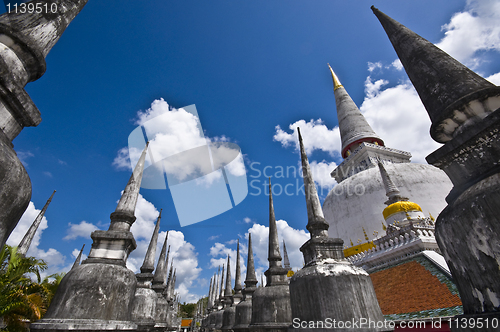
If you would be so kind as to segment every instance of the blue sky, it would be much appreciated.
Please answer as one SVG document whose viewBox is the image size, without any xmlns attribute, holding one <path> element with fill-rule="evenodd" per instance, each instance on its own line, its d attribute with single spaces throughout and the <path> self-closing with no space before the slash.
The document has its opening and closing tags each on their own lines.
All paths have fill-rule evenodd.
<svg viewBox="0 0 500 332">
<path fill-rule="evenodd" d="M 438 147 L 428 135 L 430 123 L 423 107 L 396 60 L 396 55 L 380 24 L 369 8 L 372 4 L 425 38 L 438 45 L 480 74 L 499 84 L 500 63 L 496 59 L 500 50 L 499 1 L 375 1 L 302 0 L 274 1 L 102 1 L 90 0 L 47 57 L 47 71 L 41 79 L 27 85 L 26 89 L 40 110 L 43 121 L 38 127 L 24 129 L 13 143 L 29 174 L 33 185 L 32 203 L 8 242 L 15 245 L 55 188 L 56 193 L 30 253 L 49 261 L 50 273 L 67 270 L 72 264 L 76 253 L 85 242 L 87 255 L 91 245 L 90 232 L 95 229 L 105 229 L 131 173 L 125 153 L 129 134 L 156 108 L 196 106 L 206 138 L 236 143 L 242 150 L 250 192 L 242 202 L 227 212 L 197 224 L 181 228 L 170 190 L 142 189 L 136 213 L 138 219 L 132 230 L 139 246 L 130 256 L 129 267 L 135 270 L 140 267 L 159 210 L 163 208 L 160 243 L 167 229 L 177 272 L 177 290 L 185 302 L 193 301 L 207 293 L 210 278 L 229 252 L 235 256 L 236 238 L 242 242 L 245 263 L 248 231 L 252 232 L 258 275 L 267 269 L 268 196 L 264 190 L 269 175 L 275 187 L 274 203 L 280 239 L 285 239 L 292 264 L 296 269 L 303 265 L 299 248 L 308 238 L 306 204 L 300 189 L 303 180 L 292 173 L 279 173 L 283 169 L 298 169 L 299 159 L 294 128 L 300 125 L 322 200 L 335 183 L 327 176 L 340 160 L 340 142 L 331 77 L 326 63 L 331 64 L 342 83 L 387 146 L 412 152 L 414 162 L 425 162 L 424 157 Z M 278 193 L 287 186 L 289 194 Z"/>
</svg>

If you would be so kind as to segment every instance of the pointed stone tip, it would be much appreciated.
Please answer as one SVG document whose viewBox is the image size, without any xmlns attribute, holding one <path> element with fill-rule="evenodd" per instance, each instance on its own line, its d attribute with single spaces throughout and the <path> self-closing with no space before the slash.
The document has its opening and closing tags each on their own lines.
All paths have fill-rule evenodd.
<svg viewBox="0 0 500 332">
<path fill-rule="evenodd" d="M 370 7 L 373 12 L 379 11 L 378 8 L 377 8 L 373 5 Z"/>
<path fill-rule="evenodd" d="M 297 127 L 297 131 L 299 140 L 299 142 L 302 142 L 302 138 L 300 130 L 300 127 Z"/>
</svg>

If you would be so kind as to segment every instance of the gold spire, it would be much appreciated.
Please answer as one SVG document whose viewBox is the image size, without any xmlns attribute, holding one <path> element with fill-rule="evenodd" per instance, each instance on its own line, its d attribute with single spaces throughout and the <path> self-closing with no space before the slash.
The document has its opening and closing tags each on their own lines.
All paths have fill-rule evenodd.
<svg viewBox="0 0 500 332">
<path fill-rule="evenodd" d="M 334 91 L 341 87 L 343 87 L 338 78 L 329 64 L 328 65 L 331 72 L 334 86 Z"/>
</svg>

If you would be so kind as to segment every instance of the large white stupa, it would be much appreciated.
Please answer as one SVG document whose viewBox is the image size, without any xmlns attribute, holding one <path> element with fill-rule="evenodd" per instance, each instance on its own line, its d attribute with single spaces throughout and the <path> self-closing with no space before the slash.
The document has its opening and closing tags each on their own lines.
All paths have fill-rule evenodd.
<svg viewBox="0 0 500 332">
<path fill-rule="evenodd" d="M 445 199 L 452 187 L 452 183 L 443 171 L 433 166 L 426 164 L 410 163 L 411 153 L 386 147 L 382 139 L 375 133 L 338 79 L 335 73 L 331 70 L 333 80 L 339 126 L 342 144 L 342 156 L 344 160 L 330 175 L 336 179 L 338 184 L 331 190 L 324 202 L 323 209 L 325 218 L 330 225 L 329 236 L 342 238 L 346 247 L 356 247 L 385 233 L 385 229 L 391 221 L 399 219 L 401 212 L 410 216 L 417 215 L 436 216 L 443 210 L 446 205 Z M 410 202 L 401 202 L 390 205 L 384 210 L 384 203 L 387 199 L 384 185 L 377 166 L 380 161 L 399 190 L 402 196 L 409 197 L 419 205 Z M 391 218 L 392 214 L 398 218 Z"/>
</svg>

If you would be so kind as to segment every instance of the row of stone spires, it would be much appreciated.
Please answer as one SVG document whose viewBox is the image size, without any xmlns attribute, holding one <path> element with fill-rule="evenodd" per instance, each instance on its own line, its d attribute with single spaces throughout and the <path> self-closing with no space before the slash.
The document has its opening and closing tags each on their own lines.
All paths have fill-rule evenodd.
<svg viewBox="0 0 500 332">
<path fill-rule="evenodd" d="M 136 275 L 126 267 L 126 261 L 131 251 L 137 247 L 130 228 L 136 218 L 134 213 L 139 193 L 149 143 L 147 143 L 135 167 L 115 210 L 110 217 L 111 223 L 107 231 L 96 230 L 90 235 L 94 241 L 87 259 L 79 264 L 81 252 L 73 267 L 63 278 L 48 310 L 44 318 L 32 324 L 30 329 L 35 331 L 84 329 L 96 331 L 114 329 L 118 330 L 161 331 L 174 330 L 179 326 L 178 311 L 178 299 L 175 293 L 176 273 L 172 258 L 167 278 L 170 250 L 167 231 L 155 271 L 154 263 L 161 218 L 161 209 L 140 272 Z"/>
<path fill-rule="evenodd" d="M 416 89 L 432 121 L 431 136 L 445 145 L 427 158 L 429 162 L 443 169 L 453 182 L 454 188 L 447 200 L 449 205 L 438 217 L 436 227 L 437 239 L 458 286 L 466 314 L 476 317 L 498 317 L 500 292 L 500 285 L 495 281 L 500 279 L 499 259 L 500 195 L 498 164 L 500 150 L 497 135 L 500 126 L 499 103 L 500 89 L 480 77 L 410 30 L 373 8 L 389 37 L 404 67 Z M 1 153 L 0 180 L 9 179 L 0 190 L 1 196 L 10 198 L 0 203 L 0 240 L 3 244 L 26 208 L 31 196 L 31 184 L 24 169 L 12 149 L 12 140 L 26 126 L 36 126 L 40 121 L 40 114 L 23 89 L 25 84 L 40 77 L 46 68 L 44 58 L 69 23 L 85 5 L 85 0 L 61 0 L 57 3 L 64 9 L 56 15 L 2 15 L 0 27 L 4 35 L 11 40 L 13 47 L 8 47 L 1 57 L 8 57 L 7 64 L 14 64 L 1 73 L 3 79 L 12 83 L 9 91 L 2 91 L 0 99 L 14 117 L 0 135 Z M 32 329 L 70 330 L 78 326 L 95 330 L 110 328 L 112 319 L 115 329 L 133 329 L 138 326 L 127 321 L 131 303 L 135 297 L 136 277 L 123 270 L 127 256 L 135 247 L 135 240 L 128 234 L 133 218 L 117 209 L 108 232 L 97 231 L 93 233 L 94 244 L 88 259 L 68 273 L 59 292 L 45 319 Z M 323 239 L 321 226 L 311 240 Z M 312 244 L 304 248 L 304 255 L 314 253 Z M 311 222 L 320 226 L 322 222 Z M 306 258 L 306 268 L 310 261 Z"/>
<path fill-rule="evenodd" d="M 324 321 L 325 317 L 334 317 L 339 320 L 347 321 L 364 318 L 377 322 L 383 322 L 383 316 L 377 301 L 371 280 L 366 272 L 354 266 L 344 258 L 342 248 L 343 240 L 329 238 L 327 232 L 329 225 L 325 221 L 303 144 L 302 138 L 298 129 L 308 217 L 307 227 L 312 237 L 300 248 L 304 255 L 305 267 L 299 271 L 288 281 L 289 262 L 285 263 L 286 269 L 282 265 L 274 209 L 271 182 L 269 182 L 269 243 L 268 254 L 269 268 L 265 273 L 267 282 L 265 287 L 256 288 L 257 281 L 254 268 L 251 235 L 249 234 L 247 274 L 242 299 L 239 278 L 239 241 L 237 249 L 237 272 L 235 283 L 234 296 L 231 290 L 231 277 L 228 257 L 226 283 L 224 296 L 214 297 L 218 292 L 219 282 L 218 274 L 212 278 L 208 299 L 208 309 L 201 325 L 202 331 L 287 331 L 292 323 L 292 317 L 305 321 Z M 370 331 L 383 331 L 379 327 Z M 223 285 L 223 275 L 220 284 L 221 290 Z M 283 251 L 286 253 L 286 244 Z"/>
<path fill-rule="evenodd" d="M 292 323 L 292 317 L 305 321 L 324 321 L 325 317 L 334 317 L 339 320 L 347 321 L 364 318 L 377 322 L 383 322 L 383 316 L 377 301 L 371 280 L 366 272 L 354 266 L 343 257 L 342 240 L 329 238 L 327 232 L 329 225 L 325 221 L 303 144 L 302 137 L 298 128 L 308 219 L 307 227 L 312 237 L 300 248 L 304 255 L 305 267 L 299 271 L 288 281 L 289 261 L 282 267 L 273 201 L 271 182 L 269 182 L 269 243 L 268 254 L 269 268 L 265 273 L 267 282 L 265 287 L 255 288 L 257 281 L 254 268 L 251 238 L 251 233 L 249 236 L 247 277 L 242 302 L 235 286 L 235 294 L 231 297 L 230 274 L 229 268 L 227 273 L 225 295 L 221 305 L 211 307 L 213 291 L 209 291 L 209 313 L 202 322 L 202 331 L 232 330 L 237 331 L 287 331 Z M 238 249 L 237 268 L 239 265 L 239 241 Z M 375 328 L 370 331 L 381 331 L 383 329 Z M 215 288 L 211 282 L 211 289 Z"/>
<path fill-rule="evenodd" d="M 431 136 L 445 145 L 426 158 L 429 162 L 444 170 L 455 186 L 447 198 L 448 207 L 440 214 L 436 223 L 436 238 L 457 283 L 463 304 L 465 315 L 458 318 L 490 319 L 499 317 L 500 305 L 500 287 L 496 281 L 500 279 L 499 259 L 500 207 L 500 176 L 498 165 L 500 147 L 497 133 L 500 129 L 500 89 L 473 72 L 432 44 L 373 7 L 373 11 L 386 31 L 404 67 L 416 89 L 432 121 Z M 378 327 L 382 317 L 368 274 L 344 262 L 342 250 L 342 240 L 327 238 L 328 225 L 324 220 L 307 162 L 299 132 L 308 214 L 308 228 L 312 238 L 301 247 L 305 261 L 305 268 L 297 272 L 290 281 L 291 310 L 293 317 L 308 322 L 324 321 L 326 316 L 345 322 L 361 318 L 372 319 Z M 280 259 L 274 233 L 272 200 L 270 191 L 270 214 L 269 269 L 266 273 L 268 283 L 262 292 L 256 291 L 253 298 L 252 317 L 249 329 L 253 331 L 285 331 L 290 325 L 290 312 L 285 291 L 273 293 L 272 288 L 277 289 L 282 286 L 281 272 L 276 262 Z M 355 141 L 370 139 L 377 144 L 383 144 L 368 125 L 363 126 L 363 117 L 350 117 L 343 119 L 339 115 L 339 122 L 354 119 L 354 123 L 341 127 L 355 129 L 342 134 L 344 159 L 348 155 L 350 147 Z M 388 197 L 387 204 L 406 200 L 384 175 L 384 169 L 379 165 Z M 349 104 L 350 98 L 340 84 L 334 80 L 338 112 L 340 104 Z M 379 329 L 375 327 L 364 329 L 372 331 L 384 329 L 383 323 Z M 494 327 L 483 327 L 480 331 L 493 331 Z M 474 331 L 479 329 L 467 327 L 459 330 Z M 358 132 L 362 131 L 359 137 L 349 137 Z M 275 308 L 268 308 L 262 298 Z M 354 113 L 359 112 L 356 107 L 350 107 Z"/>
</svg>

